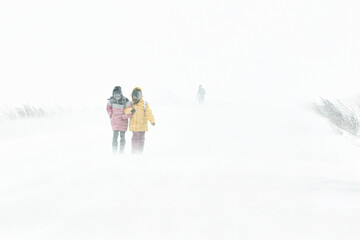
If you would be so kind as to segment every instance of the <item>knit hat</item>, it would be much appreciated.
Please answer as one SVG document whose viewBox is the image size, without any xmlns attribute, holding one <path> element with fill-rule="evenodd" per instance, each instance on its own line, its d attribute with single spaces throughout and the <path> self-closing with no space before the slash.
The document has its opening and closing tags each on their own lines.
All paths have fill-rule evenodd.
<svg viewBox="0 0 360 240">
<path fill-rule="evenodd" d="M 117 93 L 121 95 L 122 95 L 122 91 L 120 86 L 115 86 L 115 88 L 113 90 L 113 97 L 115 93 Z"/>
</svg>

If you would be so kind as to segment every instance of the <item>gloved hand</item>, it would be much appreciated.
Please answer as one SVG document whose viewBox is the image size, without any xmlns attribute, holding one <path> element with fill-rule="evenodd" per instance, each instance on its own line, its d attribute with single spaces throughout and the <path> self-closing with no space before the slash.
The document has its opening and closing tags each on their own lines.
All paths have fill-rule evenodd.
<svg viewBox="0 0 360 240">
<path fill-rule="evenodd" d="M 134 109 L 136 108 L 132 108 L 131 113 L 134 114 L 136 110 Z"/>
</svg>

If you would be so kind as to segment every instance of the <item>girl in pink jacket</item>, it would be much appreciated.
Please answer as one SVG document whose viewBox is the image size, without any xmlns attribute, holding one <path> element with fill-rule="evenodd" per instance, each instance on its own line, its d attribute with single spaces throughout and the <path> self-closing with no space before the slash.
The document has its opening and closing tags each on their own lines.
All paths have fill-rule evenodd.
<svg viewBox="0 0 360 240">
<path fill-rule="evenodd" d="M 111 124 L 113 132 L 113 139 L 112 144 L 113 154 L 116 154 L 118 150 L 118 137 L 120 132 L 120 153 L 123 153 L 124 151 L 126 141 L 125 138 L 125 133 L 128 128 L 128 119 L 133 114 L 125 114 L 124 111 L 125 108 L 131 108 L 131 103 L 127 98 L 123 96 L 122 91 L 120 86 L 116 86 L 113 90 L 113 93 L 109 100 L 107 104 L 107 112 L 111 120 Z"/>
</svg>

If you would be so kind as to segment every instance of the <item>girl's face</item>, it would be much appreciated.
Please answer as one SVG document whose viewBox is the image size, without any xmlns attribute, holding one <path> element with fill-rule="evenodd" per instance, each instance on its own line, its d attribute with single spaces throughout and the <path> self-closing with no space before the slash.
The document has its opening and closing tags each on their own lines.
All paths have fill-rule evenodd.
<svg viewBox="0 0 360 240">
<path fill-rule="evenodd" d="M 141 97 L 141 92 L 139 90 L 135 90 L 132 95 L 132 98 L 134 103 L 138 103 L 140 101 Z"/>
<path fill-rule="evenodd" d="M 121 94 L 119 93 L 115 93 L 114 96 L 115 99 L 118 100 L 121 98 Z"/>
</svg>

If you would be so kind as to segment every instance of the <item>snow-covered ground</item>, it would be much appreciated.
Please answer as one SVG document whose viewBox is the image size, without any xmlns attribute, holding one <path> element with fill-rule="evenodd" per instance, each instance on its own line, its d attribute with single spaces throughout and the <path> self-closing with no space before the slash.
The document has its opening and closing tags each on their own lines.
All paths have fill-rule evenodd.
<svg viewBox="0 0 360 240">
<path fill-rule="evenodd" d="M 305 104 L 273 107 L 265 105 L 217 104 L 201 105 L 151 105 L 156 121 L 156 127 L 149 126 L 143 155 L 131 155 L 131 132 L 127 133 L 126 151 L 124 155 L 111 156 L 111 127 L 104 108 L 90 108 L 86 111 L 41 119 L 4 121 L 0 125 L 0 238 L 8 240 L 17 239 L 142 239 L 197 239 L 358 239 L 360 235 L 360 164 L 359 160 L 360 148 L 348 139 L 334 134 L 326 122 L 308 109 Z"/>
</svg>

